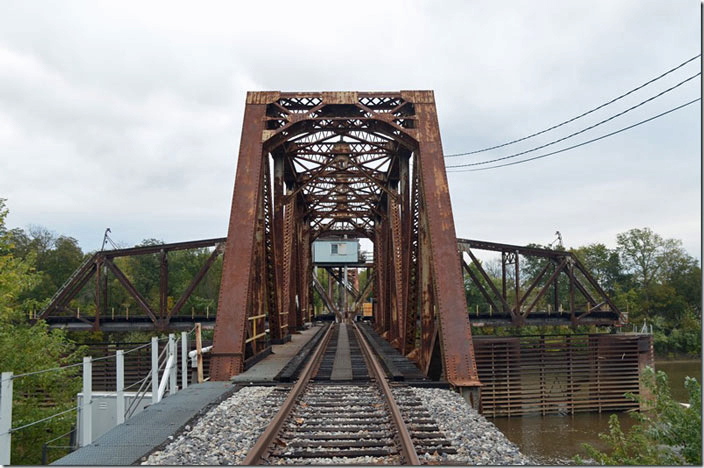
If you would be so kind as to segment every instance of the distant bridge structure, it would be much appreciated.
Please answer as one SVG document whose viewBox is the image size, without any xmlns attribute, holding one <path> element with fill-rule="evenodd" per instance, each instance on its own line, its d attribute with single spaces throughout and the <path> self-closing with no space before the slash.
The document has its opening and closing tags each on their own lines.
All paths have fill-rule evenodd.
<svg viewBox="0 0 704 468">
<path fill-rule="evenodd" d="M 36 318 L 47 320 L 50 326 L 78 330 L 128 331 L 137 330 L 168 330 L 191 329 L 194 322 L 207 323 L 215 318 L 201 315 L 184 317 L 179 314 L 188 299 L 224 249 L 225 238 L 201 240 L 100 251 L 91 255 L 81 264 L 52 297 L 49 303 Z M 175 251 L 203 248 L 213 248 L 212 252 L 171 308 L 168 299 L 168 254 Z M 114 262 L 115 258 L 146 255 L 158 254 L 160 267 L 159 273 L 159 304 L 151 304 L 145 297 L 145 291 L 139 291 L 124 272 Z M 131 316 L 118 313 L 116 317 L 108 307 L 108 271 L 116 278 L 132 300 L 137 304 L 137 308 Z M 95 309 L 81 314 L 68 305 L 92 279 L 94 283 Z"/>
</svg>

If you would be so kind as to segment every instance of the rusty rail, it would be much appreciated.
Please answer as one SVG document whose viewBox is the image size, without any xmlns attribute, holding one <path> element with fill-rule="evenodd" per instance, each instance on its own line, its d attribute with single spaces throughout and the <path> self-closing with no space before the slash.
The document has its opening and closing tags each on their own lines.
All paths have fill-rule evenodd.
<svg viewBox="0 0 704 468">
<path fill-rule="evenodd" d="M 352 322 L 361 349 L 366 357 L 375 379 L 381 389 L 390 411 L 393 422 L 397 429 L 403 455 L 407 465 L 420 465 L 416 450 L 411 439 L 410 435 L 397 404 L 396 403 L 382 367 L 374 355 L 369 345 L 357 326 L 355 322 Z"/>
<path fill-rule="evenodd" d="M 243 463 L 245 465 L 255 465 L 259 463 L 267 453 L 271 444 L 280 431 L 299 397 L 306 387 L 308 383 L 315 373 L 332 334 L 333 326 L 331 324 L 302 372 L 298 380 L 289 393 L 286 399 L 277 413 L 266 429 L 260 436 L 253 447 L 248 454 Z"/>
<path fill-rule="evenodd" d="M 311 379 L 316 373 L 332 335 L 333 325 L 331 324 L 293 387 L 279 410 L 264 432 L 259 437 L 243 462 L 244 465 L 255 465 L 263 461 L 269 452 L 272 444 L 281 431 L 285 423 Z M 407 465 L 421 465 L 409 432 L 393 396 L 391 389 L 386 380 L 385 374 L 381 366 L 374 356 L 369 345 L 355 324 L 353 324 L 355 333 L 365 356 L 369 367 L 385 399 L 394 425 L 397 431 L 402 455 Z"/>
</svg>

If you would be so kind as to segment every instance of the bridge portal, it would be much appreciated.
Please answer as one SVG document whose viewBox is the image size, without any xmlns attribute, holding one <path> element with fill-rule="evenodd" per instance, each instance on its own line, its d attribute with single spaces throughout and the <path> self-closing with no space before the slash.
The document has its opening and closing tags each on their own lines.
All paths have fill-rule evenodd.
<svg viewBox="0 0 704 468">
<path fill-rule="evenodd" d="M 403 91 L 399 92 L 314 92 L 308 93 L 250 92 L 247 96 L 216 321 L 211 376 L 212 380 L 225 380 L 243 371 L 244 360 L 263 352 L 267 341 L 265 329 L 268 322 L 271 340 L 283 340 L 310 319 L 313 284 L 311 242 L 322 237 L 370 238 L 374 245 L 375 326 L 378 332 L 404 354 L 415 360 L 426 376 L 441 377 L 459 388 L 479 386 L 442 148 L 433 91 Z"/>
</svg>

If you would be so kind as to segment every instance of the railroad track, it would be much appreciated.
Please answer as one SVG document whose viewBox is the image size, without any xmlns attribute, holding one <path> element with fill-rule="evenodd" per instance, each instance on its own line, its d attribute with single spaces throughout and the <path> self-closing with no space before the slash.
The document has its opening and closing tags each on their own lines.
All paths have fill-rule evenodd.
<svg viewBox="0 0 704 468">
<path fill-rule="evenodd" d="M 387 381 L 385 373 L 355 324 L 332 324 L 320 342 L 268 428 L 259 438 L 244 461 L 244 465 L 265 464 L 314 464 L 335 462 L 340 464 L 369 462 L 370 458 L 374 464 L 417 465 L 421 464 L 418 454 L 456 453 L 410 388 L 396 387 L 392 390 Z M 400 396 L 400 405 L 394 396 L 394 392 Z"/>
</svg>

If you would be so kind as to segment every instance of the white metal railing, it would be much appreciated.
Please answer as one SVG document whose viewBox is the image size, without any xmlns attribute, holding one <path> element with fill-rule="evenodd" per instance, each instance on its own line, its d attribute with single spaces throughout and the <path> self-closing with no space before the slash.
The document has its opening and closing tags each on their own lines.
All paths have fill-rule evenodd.
<svg viewBox="0 0 704 468">
<path fill-rule="evenodd" d="M 202 356 L 211 350 L 212 346 L 201 348 L 201 327 L 199 323 L 189 332 L 182 332 L 179 339 L 175 339 L 174 334 L 169 334 L 166 347 L 159 354 L 159 342 L 165 338 L 153 337 L 149 343 L 127 350 L 117 350 L 115 354 L 94 359 L 90 356 L 83 357 L 82 363 L 73 364 L 15 375 L 11 372 L 3 372 L 0 376 L 0 465 L 9 465 L 11 461 L 11 438 L 13 433 L 73 411 L 77 411 L 80 430 L 80 446 L 92 444 L 92 363 L 96 361 L 114 358 L 116 363 L 116 421 L 119 425 L 134 414 L 151 383 L 152 404 L 159 402 L 165 397 L 167 386 L 170 395 L 175 394 L 179 389 L 177 378 L 178 360 L 178 345 L 180 341 L 181 367 L 181 390 L 188 387 L 188 358 L 191 358 L 197 368 L 197 383 L 203 382 L 203 365 Z M 20 378 L 44 373 L 61 371 L 82 365 L 82 402 L 68 409 L 18 427 L 12 427 L 13 381 Z M 125 388 L 124 375 L 124 355 L 151 345 L 151 370 L 145 377 Z M 139 388 L 129 407 L 125 407 L 126 399 L 125 390 L 139 384 Z M 188 335 L 195 330 L 196 349 L 189 352 Z M 164 370 L 160 380 L 158 373 Z"/>
</svg>

